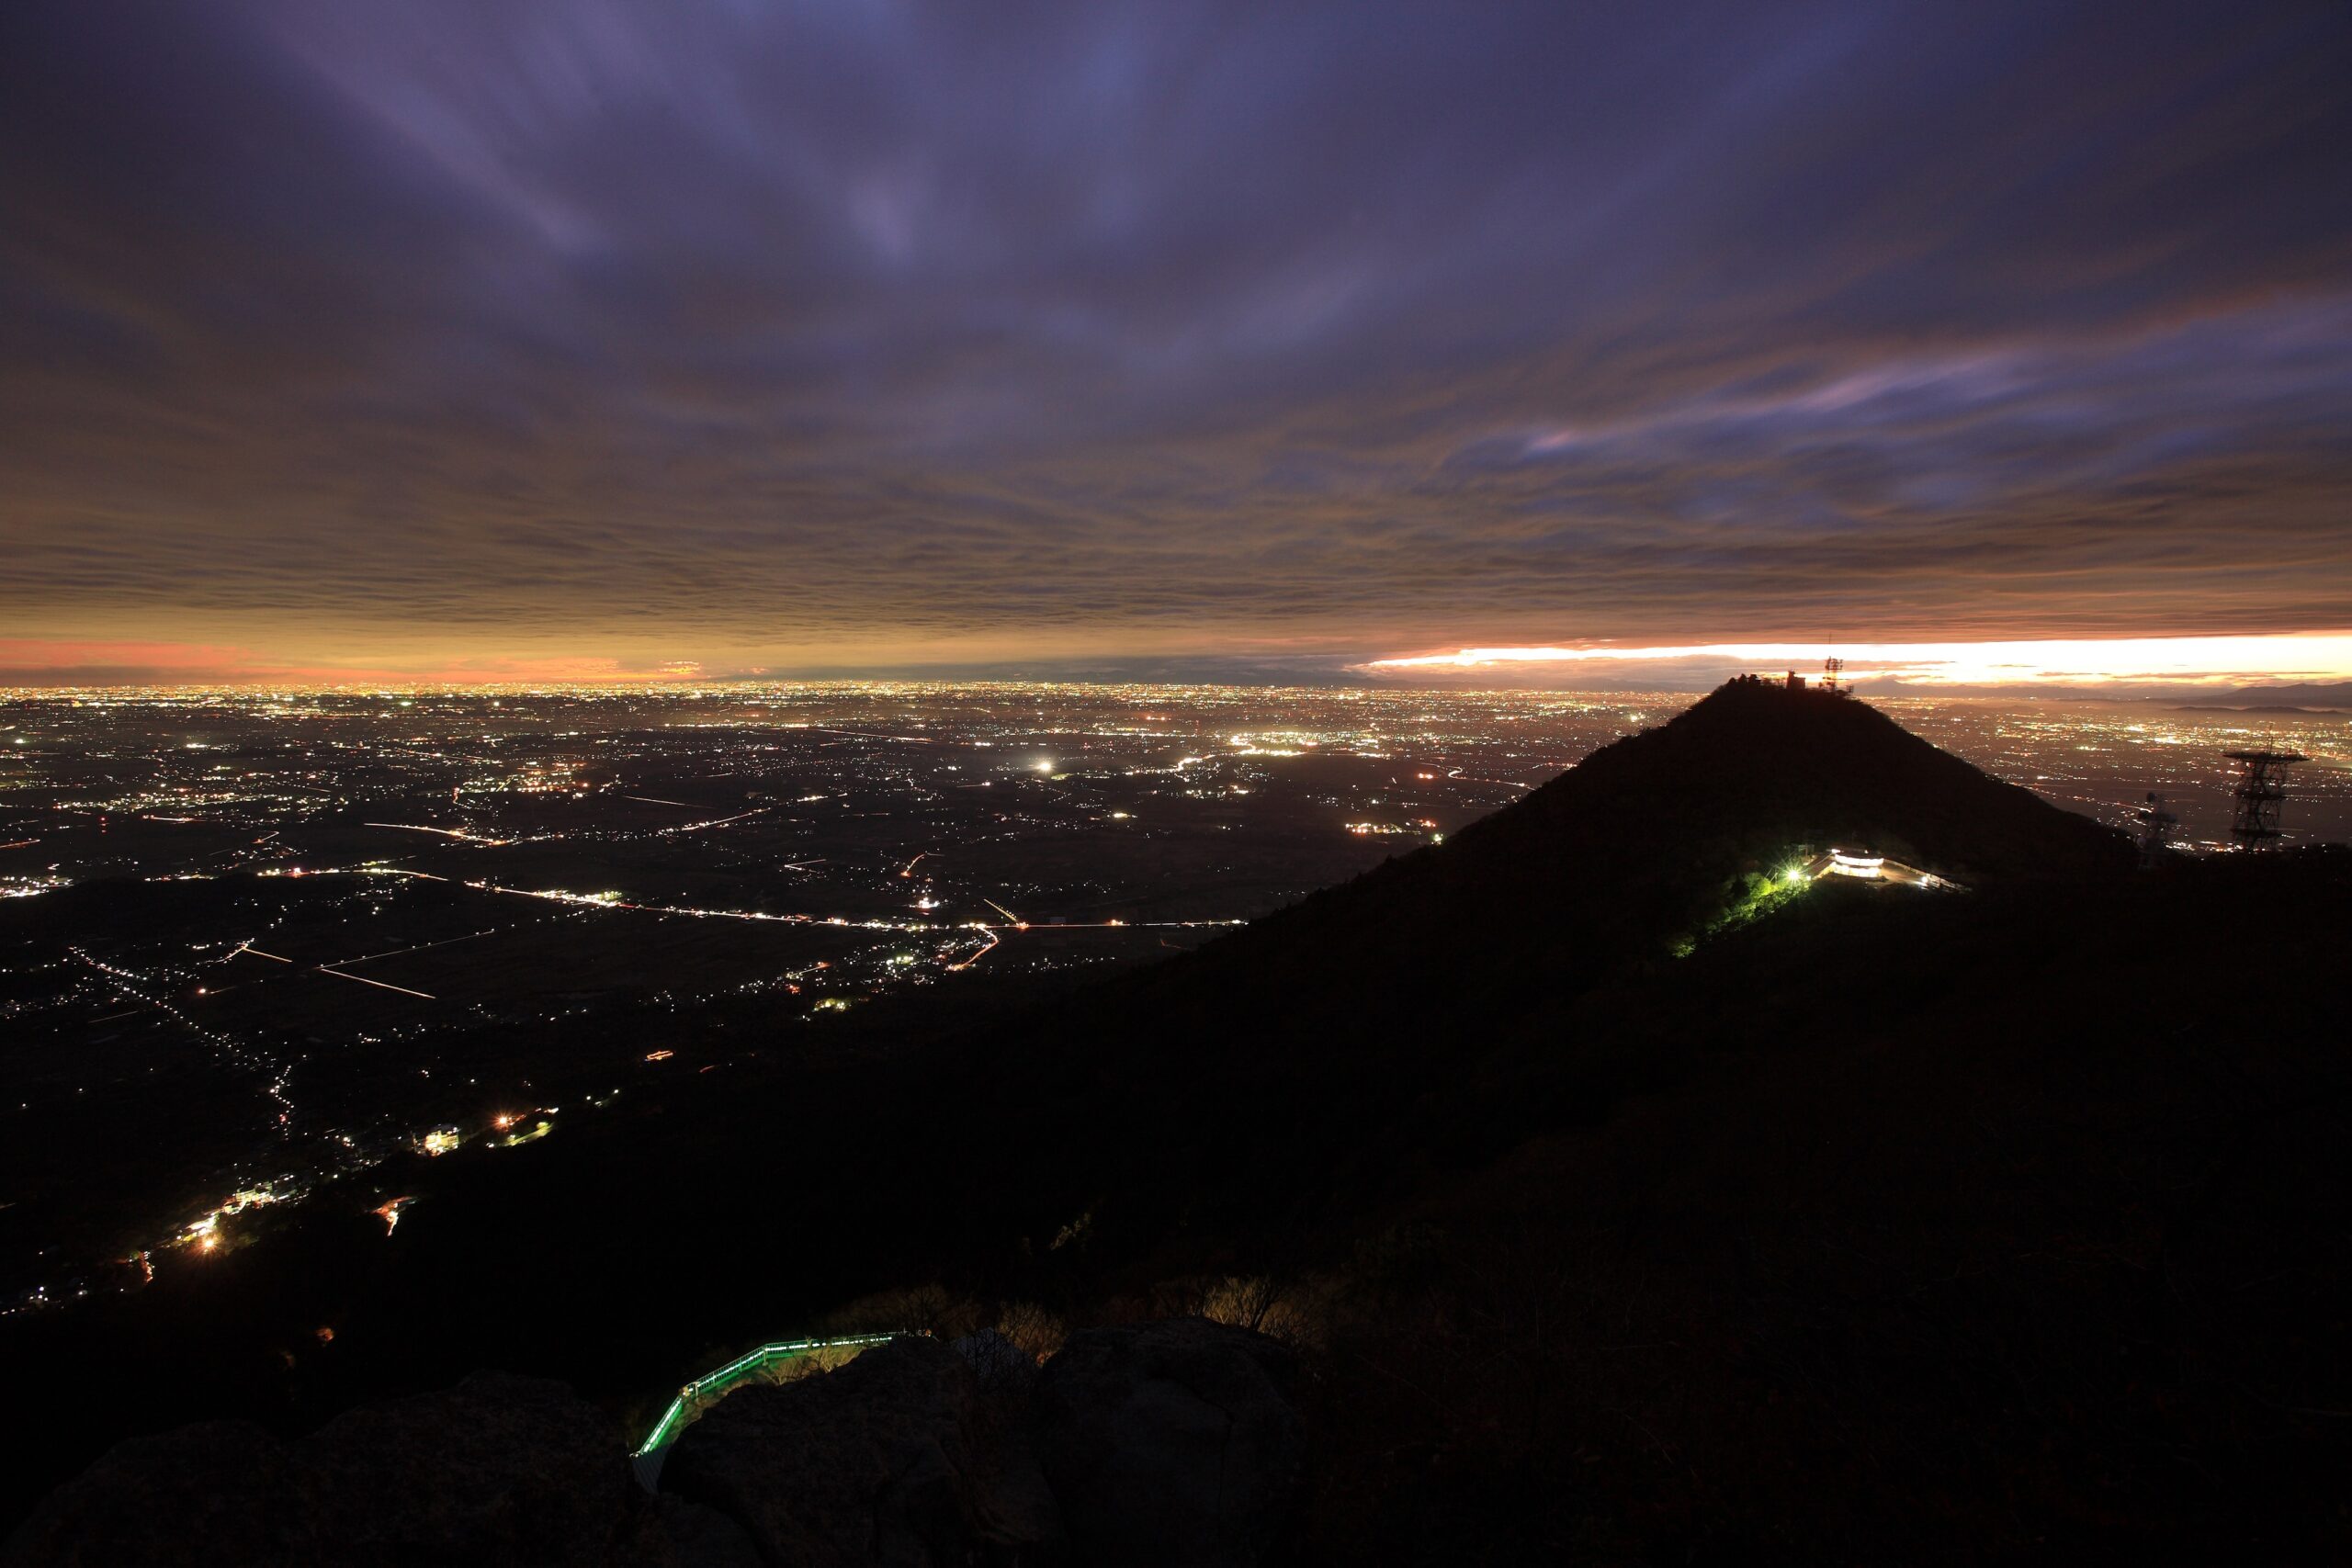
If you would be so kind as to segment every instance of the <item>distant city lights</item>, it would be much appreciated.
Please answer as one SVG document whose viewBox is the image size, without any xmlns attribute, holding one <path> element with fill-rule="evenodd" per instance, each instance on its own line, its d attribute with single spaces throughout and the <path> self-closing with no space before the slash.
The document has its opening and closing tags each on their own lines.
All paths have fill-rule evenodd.
<svg viewBox="0 0 2352 1568">
<path fill-rule="evenodd" d="M 138 1234 L 179 1256 L 232 1255 L 250 1238 L 247 1209 L 307 1201 L 401 1155 L 512 1149 L 613 1100 L 609 1050 L 666 1070 L 648 1086 L 745 1066 L 786 1030 L 971 972 L 1056 972 L 1150 960 L 1428 843 L 1539 786 L 1611 739 L 1671 716 L 1684 698 L 1540 691 L 835 683 L 407 694 L 141 689 L 0 694 L 10 744 L 9 819 L 0 829 L 0 897 L 33 897 L 106 879 L 196 910 L 183 925 L 74 924 L 54 969 L 29 969 L 15 1027 L 59 1064 L 52 1089 L 27 1089 L 7 1114 L 36 1117 L 64 1102 L 136 1119 L 155 1063 L 191 1061 L 248 1095 L 266 1145 L 216 1139 L 206 1156 L 238 1191 L 197 1219 L 159 1190 Z M 2182 814 L 2180 850 L 2210 853 L 2225 836 L 2231 748 L 2278 742 L 2313 757 L 2286 809 L 2291 839 L 2341 837 L 2352 817 L 2352 764 L 2339 716 L 2166 705 L 1956 703 L 1918 694 L 1871 698 L 1931 740 L 2064 807 L 2109 820 L 2156 790 Z M 86 1280 L 135 1290 L 145 1277 L 120 1234 L 60 1243 L 0 1313 L 51 1310 Z M 511 1035 L 565 1040 L 576 1027 L 613 1030 L 577 1060 L 547 1057 L 494 1078 L 481 1043 Z M 1767 873 L 1792 889 L 1831 871 L 1826 849 Z M 1892 861 L 1851 886 L 1949 886 Z M 754 1025 L 741 1035 L 684 1028 L 706 1010 Z M 356 1072 L 304 1066 L 347 1055 Z"/>
</svg>

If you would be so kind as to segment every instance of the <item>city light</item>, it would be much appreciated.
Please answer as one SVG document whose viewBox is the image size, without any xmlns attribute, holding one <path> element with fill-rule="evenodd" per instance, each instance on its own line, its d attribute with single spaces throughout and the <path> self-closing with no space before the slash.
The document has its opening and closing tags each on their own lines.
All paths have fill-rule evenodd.
<svg viewBox="0 0 2352 1568">
<path fill-rule="evenodd" d="M 797 1025 L 921 987 L 1151 961 L 1401 853 L 1526 795 L 1612 739 L 1668 718 L 1689 697 L 1542 691 L 758 682 L 707 689 L 506 688 L 495 696 L 420 691 L 403 710 L 374 693 L 111 690 L 0 696 L 0 722 L 48 738 L 39 752 L 16 752 L 15 824 L 0 826 L 0 897 L 39 897 L 103 877 L 209 887 L 220 914 L 169 938 L 107 922 L 66 937 L 61 969 L 29 974 L 28 1026 L 69 1060 L 90 1031 L 162 1063 L 196 1045 L 212 1070 L 255 1093 L 270 1147 L 211 1146 L 239 1191 L 195 1226 L 159 1193 L 145 1224 L 153 1248 L 232 1249 L 232 1217 L 261 1201 L 301 1203 L 393 1156 L 511 1147 L 552 1133 L 557 1105 L 594 1111 L 618 1086 L 568 1082 L 588 1064 L 533 1063 L 533 1084 L 475 1078 L 481 1041 L 519 1032 L 623 1031 L 625 1060 L 671 1077 L 679 1047 L 632 1043 L 709 1009 L 777 1007 Z M 2329 716 L 2132 705 L 2007 705 L 1871 698 L 1927 738 L 2065 807 L 2115 820 L 2154 789 L 2181 816 L 2177 852 L 2204 853 L 2227 841 L 2231 750 L 2277 744 L 2312 757 L 2285 810 L 2290 839 L 2340 836 L 2352 822 L 2352 761 Z M 77 1072 L 56 1093 L 81 1103 L 139 1106 L 137 1086 Z M 1951 885 L 1892 862 L 1836 871 L 1860 885 L 1936 888 Z M 1166 919 L 1165 891 L 1213 865 L 1214 907 Z M 364 1099 L 306 1062 L 370 1062 Z M 743 1047 L 697 1045 L 691 1077 L 741 1065 Z M 1770 873 L 1790 890 L 1832 869 L 1826 852 Z M 994 756 L 1055 787 L 1011 789 Z M 454 1123 L 451 1093 L 480 1095 L 476 1122 Z"/>
</svg>

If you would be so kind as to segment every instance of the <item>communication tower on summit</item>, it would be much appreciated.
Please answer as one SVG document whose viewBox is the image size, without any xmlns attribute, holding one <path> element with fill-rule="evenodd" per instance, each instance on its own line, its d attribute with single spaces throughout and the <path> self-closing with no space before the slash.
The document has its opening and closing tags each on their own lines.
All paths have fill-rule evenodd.
<svg viewBox="0 0 2352 1568">
<path fill-rule="evenodd" d="M 2170 830 L 2179 823 L 2177 816 L 2165 810 L 2163 796 L 2150 791 L 2145 797 L 2145 804 L 2132 814 L 2140 828 L 2138 844 L 2142 869 L 2152 869 L 2160 862 Z"/>
<path fill-rule="evenodd" d="M 2302 754 L 2258 749 L 2225 751 L 2224 757 L 2240 764 L 2239 779 L 2232 793 L 2237 803 L 2230 832 L 2241 850 L 2258 850 L 2281 838 L 2280 815 L 2286 790 L 2287 769 L 2292 764 L 2309 760 Z"/>
<path fill-rule="evenodd" d="M 1831 654 L 1825 661 L 1821 683 L 1824 690 L 1834 694 L 1845 694 L 1847 691 L 1842 679 L 1844 663 L 1841 658 Z"/>
</svg>

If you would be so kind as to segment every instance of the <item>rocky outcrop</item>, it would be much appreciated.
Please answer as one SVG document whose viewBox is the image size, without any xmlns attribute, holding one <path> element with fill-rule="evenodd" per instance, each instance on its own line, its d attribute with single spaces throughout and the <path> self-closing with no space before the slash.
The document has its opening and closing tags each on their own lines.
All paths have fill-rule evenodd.
<svg viewBox="0 0 2352 1568">
<path fill-rule="evenodd" d="M 1251 1564 L 1262 1560 L 1286 1529 L 1296 1496 L 1306 1448 L 1303 1423 L 1289 1397 L 1297 1371 L 1288 1348 L 1261 1335 L 1195 1317 L 1082 1331 L 1045 1366 L 1032 1405 L 1037 1454 L 1057 1503 L 1075 1560 L 1138 1568 Z"/>
<path fill-rule="evenodd" d="M 220 1564 L 222 1568 L 314 1568 L 318 1565 L 609 1564 L 614 1568 L 720 1568 L 756 1561 L 734 1527 L 684 1502 L 659 1509 L 631 1484 L 620 1433 L 560 1383 L 485 1374 L 448 1391 L 350 1412 L 302 1440 L 284 1444 L 250 1423 L 213 1423 L 125 1442 L 51 1496 L 0 1552 L 9 1565 Z"/>
<path fill-rule="evenodd" d="M 603 1553 L 630 1499 L 627 1468 L 613 1462 L 622 1440 L 610 1423 L 560 1383 L 507 1377 L 475 1377 L 452 1392 L 351 1411 L 300 1446 L 300 1467 L 315 1483 L 333 1537 L 356 1561 L 413 1561 L 447 1553 L 460 1542 L 482 1561 L 590 1562 Z"/>
<path fill-rule="evenodd" d="M 838 1371 L 778 1385 L 740 1389 L 684 1431 L 662 1466 L 662 1489 L 727 1514 L 745 1529 L 766 1562 L 799 1564 L 885 1563 L 898 1568 L 1035 1560 L 1051 1545 L 1051 1519 L 1018 1504 L 1031 1490 L 1021 1486 L 1019 1445 L 985 1441 L 978 1382 L 966 1359 L 937 1340 L 906 1337 L 865 1352 Z"/>
<path fill-rule="evenodd" d="M 992 1328 L 952 1341 L 951 1348 L 970 1367 L 984 1394 L 992 1397 L 1025 1398 L 1038 1372 L 1038 1361 L 1002 1334 Z"/>
<path fill-rule="evenodd" d="M 735 1393 L 686 1429 L 664 1463 L 662 1486 L 741 1523 L 766 1562 L 783 1564 L 1103 1564 L 1215 1568 L 1260 1562 L 1283 1535 L 1296 1496 L 1304 1453 L 1303 1423 L 1289 1400 L 1296 1369 L 1290 1350 L 1266 1337 L 1193 1317 L 1080 1333 L 1036 1375 L 1027 1399 L 989 1397 L 967 1354 L 928 1339 L 898 1339 L 827 1375 Z"/>
<path fill-rule="evenodd" d="M 480 1375 L 449 1391 L 348 1413 L 309 1438 L 285 1443 L 249 1423 L 217 1423 L 126 1442 L 51 1496 L 0 1552 L 9 1568 L 183 1563 L 201 1568 L 299 1568 L 556 1564 L 636 1568 L 767 1568 L 882 1563 L 895 1568 L 1238 1566 L 1261 1562 L 1282 1536 L 1295 1497 L 1304 1447 L 1290 1351 L 1261 1336 L 1194 1318 L 1081 1332 L 1034 1378 L 981 1380 L 967 1355 L 931 1338 L 896 1338 L 833 1371 L 734 1392 L 688 1427 L 667 1455 L 658 1496 L 634 1484 L 619 1432 L 560 1383 Z"/>
<path fill-rule="evenodd" d="M 0 1562 L 96 1568 L 118 1562 L 181 1562 L 199 1564 L 292 1564 L 318 1546 L 296 1467 L 283 1447 L 261 1427 L 243 1422 L 216 1422 L 125 1440 L 50 1496 L 8 1540 Z"/>
</svg>

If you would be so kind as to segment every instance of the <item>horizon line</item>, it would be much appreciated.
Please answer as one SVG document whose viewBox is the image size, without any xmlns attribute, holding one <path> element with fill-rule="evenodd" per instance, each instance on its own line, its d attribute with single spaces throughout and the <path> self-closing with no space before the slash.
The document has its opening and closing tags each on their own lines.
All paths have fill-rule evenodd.
<svg viewBox="0 0 2352 1568">
<path fill-rule="evenodd" d="M 1414 680 L 1459 690 L 1466 678 L 1558 687 L 1581 676 L 1596 690 L 1703 691 L 1736 674 L 1816 673 L 1829 658 L 1843 660 L 1846 682 L 1893 691 L 2221 690 L 2352 682 L 2352 631 L 2154 637 L 1950 639 L 1930 641 L 1736 640 L 1638 644 L 1612 640 L 1484 646 L 1354 659 L 1337 651 L 1245 650 L 797 665 L 717 656 L 705 659 L 551 655 L 460 658 L 423 668 L 316 665 L 232 644 L 0 640 L 0 692 L 15 695 L 124 690 L 365 692 L 580 690 L 681 691 L 762 685 L 946 684 L 1396 687 Z"/>
</svg>

